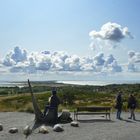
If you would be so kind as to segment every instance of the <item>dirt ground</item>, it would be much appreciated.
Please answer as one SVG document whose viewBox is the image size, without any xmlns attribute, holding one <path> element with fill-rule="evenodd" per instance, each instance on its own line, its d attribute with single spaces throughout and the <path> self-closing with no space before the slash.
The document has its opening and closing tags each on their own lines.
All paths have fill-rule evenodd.
<svg viewBox="0 0 140 140">
<path fill-rule="evenodd" d="M 91 115 L 87 116 L 81 115 L 79 118 L 79 127 L 74 127 L 70 126 L 70 123 L 64 124 L 62 124 L 65 131 L 61 132 L 54 132 L 52 128 L 54 127 L 52 126 L 47 126 L 49 133 L 47 134 L 42 134 L 38 133 L 39 129 L 39 127 L 38 127 L 33 131 L 31 135 L 30 135 L 26 138 L 24 134 L 23 133 L 23 129 L 27 124 L 31 126 L 32 127 L 34 123 L 34 114 L 25 113 L 11 112 L 3 113 L 5 112 L 0 112 L 0 121 L 3 125 L 4 129 L 3 131 L 0 131 L 0 140 L 26 140 L 24 139 L 33 140 L 83 140 L 140 140 L 140 114 L 136 112 L 136 121 L 131 120 L 127 119 L 129 115 L 129 113 L 122 113 L 122 116 L 123 120 L 117 120 L 115 117 L 115 113 L 111 114 L 111 121 L 107 121 L 103 116 L 95 116 Z M 17 132 L 19 133 L 11 134 L 8 132 L 10 127 L 17 127 L 19 131 Z M 71 112 L 72 116 L 73 118 L 73 114 Z"/>
</svg>

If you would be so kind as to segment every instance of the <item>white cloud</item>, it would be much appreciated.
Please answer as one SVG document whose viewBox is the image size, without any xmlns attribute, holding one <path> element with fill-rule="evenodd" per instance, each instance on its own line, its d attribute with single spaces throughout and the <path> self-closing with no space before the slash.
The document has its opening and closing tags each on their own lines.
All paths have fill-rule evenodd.
<svg viewBox="0 0 140 140">
<path fill-rule="evenodd" d="M 117 62 L 117 61 L 112 54 L 110 55 L 104 60 L 104 64 L 102 70 L 102 72 L 114 73 L 115 72 L 122 72 L 122 68 Z"/>
<path fill-rule="evenodd" d="M 64 70 L 73 71 L 80 71 L 80 66 L 81 68 L 80 61 L 80 57 L 77 56 L 77 55 L 73 55 L 71 56 L 67 58 L 66 57 L 65 63 Z"/>
<path fill-rule="evenodd" d="M 115 59 L 110 65 L 109 63 L 109 71 L 112 72 L 122 72 L 122 70 L 121 65 L 120 67 Z"/>
<path fill-rule="evenodd" d="M 67 72 L 74 72 L 72 73 L 79 72 L 83 72 L 104 73 L 113 73 L 126 71 L 126 65 L 120 64 L 118 62 L 112 54 L 111 54 L 106 57 L 104 53 L 99 53 L 96 55 L 92 57 L 82 57 L 75 55 L 69 55 L 65 52 L 51 52 L 47 51 L 41 52 L 36 52 L 28 53 L 22 49 L 18 47 L 18 51 L 15 49 L 6 55 L 4 59 L 0 61 L 2 62 L 0 67 L 3 69 L 4 68 L 8 70 L 13 73 L 17 73 L 18 72 L 23 73 L 27 73 L 56 72 L 64 71 Z M 127 67 L 127 71 L 134 72 L 136 72 L 140 71 L 140 53 L 132 51 L 129 51 L 128 54 L 129 57 Z"/>
<path fill-rule="evenodd" d="M 11 54 L 11 59 L 12 59 L 16 62 L 21 62 L 27 60 L 27 51 L 25 50 L 20 49 L 18 46 L 16 47 L 15 47 L 13 52 Z"/>
<path fill-rule="evenodd" d="M 93 58 L 88 57 L 84 57 L 80 59 L 80 65 L 81 65 L 80 69 L 83 71 L 95 71 L 94 63 L 93 62 Z"/>
<path fill-rule="evenodd" d="M 105 60 L 104 59 L 104 54 L 102 53 L 97 54 L 94 58 L 94 65 L 96 66 L 100 66 L 104 65 Z"/>
<path fill-rule="evenodd" d="M 0 66 L 0 70 L 2 74 L 1 77 L 5 77 L 12 74 L 11 78 L 12 80 L 17 77 L 19 76 L 19 80 L 20 79 L 24 78 L 23 79 L 27 78 L 31 76 L 33 79 L 37 79 L 46 80 L 46 78 L 53 79 L 63 79 L 78 80 L 82 79 L 91 80 L 94 76 L 94 79 L 98 80 L 104 79 L 102 78 L 106 77 L 106 79 L 110 79 L 111 77 L 115 77 L 115 80 L 121 78 L 116 76 L 122 75 L 120 77 L 125 76 L 126 80 L 128 78 L 130 79 L 133 78 L 133 74 L 135 79 L 138 79 L 138 75 L 140 71 L 140 53 L 132 51 L 129 51 L 128 54 L 129 57 L 127 65 L 125 64 L 120 64 L 118 60 L 111 54 L 107 56 L 103 53 L 98 53 L 97 55 L 88 57 L 81 57 L 77 55 L 69 55 L 65 52 L 53 52 L 45 51 L 43 52 L 35 52 L 27 53 L 26 56 L 26 61 L 25 59 L 21 59 L 19 58 L 20 61 L 13 59 L 12 55 L 10 55 L 14 53 L 8 53 L 3 60 L 0 61 L 1 62 Z M 130 78 L 126 76 L 128 72 L 131 77 L 132 78 Z M 23 52 L 23 49 L 19 48 L 22 52 Z M 16 75 L 15 78 L 13 75 Z M 21 74 L 22 78 L 20 76 Z M 15 51 L 10 51 L 13 52 Z"/>
<path fill-rule="evenodd" d="M 2 65 L 8 66 L 12 66 L 16 64 L 16 63 L 11 57 L 11 53 L 9 54 L 7 54 L 2 62 L 4 64 Z"/>
<path fill-rule="evenodd" d="M 130 51 L 128 53 L 129 58 L 128 59 L 128 71 L 135 72 L 140 72 L 140 52 Z"/>
<path fill-rule="evenodd" d="M 3 65 L 8 66 L 12 66 L 19 62 L 22 62 L 27 60 L 27 51 L 25 50 L 20 49 L 19 47 L 15 47 L 13 51 L 9 52 L 5 57 L 3 61 Z"/>
<path fill-rule="evenodd" d="M 133 38 L 133 37 L 130 32 L 129 32 L 127 27 L 124 27 L 124 28 L 120 25 L 116 23 L 113 23 L 109 22 L 107 23 L 102 26 L 100 31 L 96 31 L 94 30 L 89 33 L 89 35 L 92 39 L 96 39 L 107 40 L 115 42 L 120 42 L 123 38 L 128 37 Z"/>
<path fill-rule="evenodd" d="M 128 54 L 129 58 L 133 58 L 131 57 L 135 56 L 135 52 L 133 51 L 129 51 Z"/>
<path fill-rule="evenodd" d="M 136 68 L 134 64 L 132 63 L 128 63 L 128 71 L 133 72 L 137 71 L 136 70 Z"/>
<path fill-rule="evenodd" d="M 105 66 L 107 66 L 112 63 L 113 63 L 113 62 L 115 59 L 113 55 L 112 54 L 108 56 L 105 62 Z"/>
<path fill-rule="evenodd" d="M 64 52 L 56 52 L 52 54 L 51 60 L 52 64 L 51 69 L 54 70 L 65 70 L 65 61 L 69 56 Z"/>
</svg>

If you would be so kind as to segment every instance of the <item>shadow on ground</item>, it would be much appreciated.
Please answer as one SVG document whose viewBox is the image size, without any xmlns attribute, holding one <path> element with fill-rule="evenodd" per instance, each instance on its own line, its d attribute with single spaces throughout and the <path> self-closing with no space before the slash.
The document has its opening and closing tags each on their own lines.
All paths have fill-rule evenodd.
<svg viewBox="0 0 140 140">
<path fill-rule="evenodd" d="M 112 123 L 115 122 L 113 120 L 109 120 L 97 119 L 89 119 L 91 120 L 87 119 L 89 120 L 78 120 L 79 122 L 84 123 L 91 123 L 100 122 L 109 123 L 107 122 Z"/>
</svg>

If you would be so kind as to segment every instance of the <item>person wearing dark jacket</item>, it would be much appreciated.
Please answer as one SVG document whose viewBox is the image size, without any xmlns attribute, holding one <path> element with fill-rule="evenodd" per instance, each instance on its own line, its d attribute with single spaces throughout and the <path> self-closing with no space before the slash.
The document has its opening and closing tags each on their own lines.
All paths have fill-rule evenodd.
<svg viewBox="0 0 140 140">
<path fill-rule="evenodd" d="M 121 92 L 119 92 L 116 98 L 116 104 L 115 108 L 117 109 L 116 117 L 117 119 L 121 119 L 122 105 L 123 105 L 122 101 L 122 97 Z"/>
<path fill-rule="evenodd" d="M 128 109 L 130 109 L 130 115 L 129 119 L 131 119 L 135 120 L 135 113 L 134 113 L 136 106 L 137 102 L 136 104 L 136 100 L 134 96 L 135 95 L 130 94 L 130 95 L 128 99 Z"/>
<path fill-rule="evenodd" d="M 57 122 L 58 116 L 58 107 L 60 103 L 60 101 L 57 95 L 56 89 L 54 90 L 53 88 L 52 93 L 52 95 L 49 99 L 49 105 L 46 105 L 44 112 L 44 117 L 49 109 L 54 109 L 55 111 L 54 115 L 55 119 L 56 123 Z"/>
</svg>

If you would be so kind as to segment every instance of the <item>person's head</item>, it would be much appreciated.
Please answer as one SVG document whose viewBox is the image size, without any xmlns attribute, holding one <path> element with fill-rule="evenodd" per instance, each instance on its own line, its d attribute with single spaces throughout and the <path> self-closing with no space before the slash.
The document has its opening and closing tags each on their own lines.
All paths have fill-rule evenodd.
<svg viewBox="0 0 140 140">
<path fill-rule="evenodd" d="M 133 94 L 130 94 L 129 97 L 134 97 Z"/>
<path fill-rule="evenodd" d="M 52 95 L 56 95 L 57 91 L 56 93 L 56 88 L 52 88 Z"/>
<path fill-rule="evenodd" d="M 122 94 L 122 92 L 120 90 L 118 93 L 118 96 L 121 96 Z"/>
<path fill-rule="evenodd" d="M 52 90 L 52 94 L 55 95 L 56 95 L 56 91 L 54 90 Z"/>
</svg>

